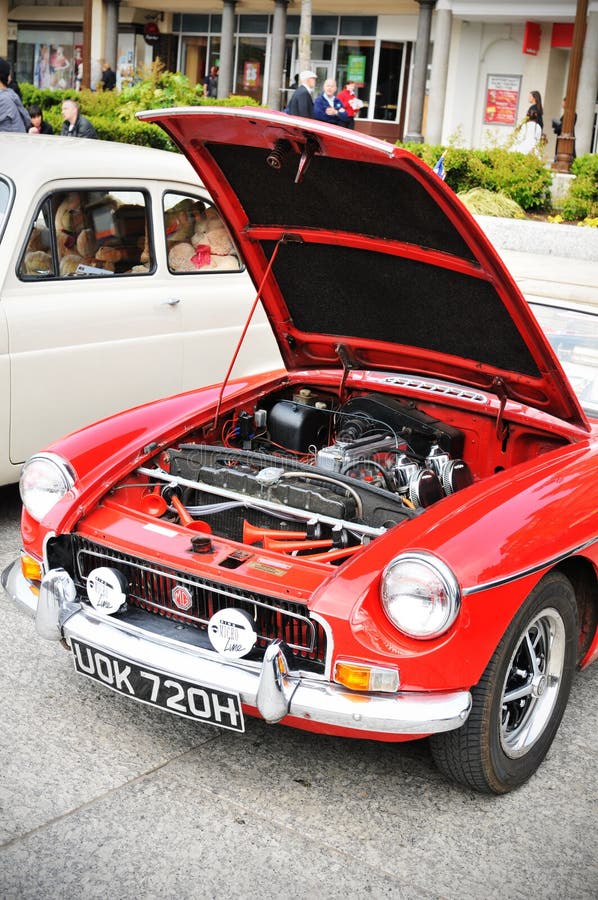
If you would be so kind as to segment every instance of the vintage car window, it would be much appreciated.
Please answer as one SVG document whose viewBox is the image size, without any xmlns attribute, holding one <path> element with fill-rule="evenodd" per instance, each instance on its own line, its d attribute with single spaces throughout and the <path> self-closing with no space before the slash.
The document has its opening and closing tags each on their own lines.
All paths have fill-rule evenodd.
<svg viewBox="0 0 598 900">
<path fill-rule="evenodd" d="M 536 303 L 530 305 L 556 354 L 585 412 L 590 416 L 598 416 L 598 311 L 589 307 L 570 307 Z"/>
<path fill-rule="evenodd" d="M 169 270 L 174 274 L 198 274 L 217 271 L 240 271 L 242 267 L 237 251 L 220 215 L 213 205 L 195 197 L 167 191 L 164 195 L 163 208 Z"/>
<path fill-rule="evenodd" d="M 2 236 L 14 194 L 14 188 L 11 182 L 0 176 L 0 238 Z"/>
<path fill-rule="evenodd" d="M 61 190 L 46 197 L 35 216 L 19 261 L 18 274 L 22 280 L 37 280 L 51 277 L 72 278 L 149 274 L 153 269 L 155 257 L 152 250 L 149 217 L 149 201 L 143 191 L 112 190 Z"/>
</svg>

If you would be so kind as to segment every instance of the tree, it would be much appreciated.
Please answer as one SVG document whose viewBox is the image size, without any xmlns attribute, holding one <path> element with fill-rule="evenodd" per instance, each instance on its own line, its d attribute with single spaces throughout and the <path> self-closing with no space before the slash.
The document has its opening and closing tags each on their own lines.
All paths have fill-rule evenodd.
<svg viewBox="0 0 598 900">
<path fill-rule="evenodd" d="M 301 9 L 299 39 L 299 72 L 311 68 L 311 34 L 312 12 L 312 0 L 301 0 Z"/>
</svg>

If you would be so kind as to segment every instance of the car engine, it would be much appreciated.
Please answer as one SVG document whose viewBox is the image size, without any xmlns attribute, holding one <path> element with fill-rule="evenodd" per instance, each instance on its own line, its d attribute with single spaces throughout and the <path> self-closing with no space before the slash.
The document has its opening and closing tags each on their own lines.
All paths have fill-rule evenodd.
<svg viewBox="0 0 598 900">
<path fill-rule="evenodd" d="M 357 396 L 339 405 L 333 397 L 304 387 L 290 396 L 277 395 L 261 400 L 252 412 L 240 410 L 224 424 L 221 444 L 184 443 L 161 455 L 165 483 L 158 487 L 171 515 L 191 517 L 198 534 L 197 547 L 209 540 L 209 533 L 244 543 L 258 543 L 270 549 L 341 560 L 355 549 L 401 521 L 413 517 L 443 497 L 470 485 L 474 479 L 468 465 L 460 456 L 465 440 L 461 431 L 438 421 L 411 404 L 380 393 Z"/>
</svg>

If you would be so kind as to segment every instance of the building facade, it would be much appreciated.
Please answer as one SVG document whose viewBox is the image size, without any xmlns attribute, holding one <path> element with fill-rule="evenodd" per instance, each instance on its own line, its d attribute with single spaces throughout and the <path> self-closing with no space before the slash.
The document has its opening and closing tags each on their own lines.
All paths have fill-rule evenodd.
<svg viewBox="0 0 598 900">
<path fill-rule="evenodd" d="M 505 142 L 525 115 L 530 90 L 540 91 L 544 102 L 548 155 L 555 145 L 550 120 L 560 118 L 569 76 L 574 29 L 580 6 L 584 6 L 585 34 L 577 94 L 577 152 L 597 151 L 596 104 L 598 93 L 598 0 L 374 0 L 366 5 L 356 0 L 312 0 L 311 61 L 320 85 L 328 77 L 355 80 L 363 106 L 358 124 L 359 129 L 393 140 L 406 137 L 469 147 L 485 147 Z M 0 0 L 0 53 L 15 61 L 18 79 L 49 88 L 78 87 L 87 78 L 93 88 L 98 83 L 104 58 L 116 69 L 119 87 L 130 83 L 138 70 L 158 56 L 170 70 L 184 72 L 192 82 L 202 83 L 211 66 L 219 66 L 218 96 L 241 93 L 278 110 L 285 107 L 299 69 L 300 0 L 169 0 L 148 6 L 137 0 L 77 0 Z"/>
</svg>

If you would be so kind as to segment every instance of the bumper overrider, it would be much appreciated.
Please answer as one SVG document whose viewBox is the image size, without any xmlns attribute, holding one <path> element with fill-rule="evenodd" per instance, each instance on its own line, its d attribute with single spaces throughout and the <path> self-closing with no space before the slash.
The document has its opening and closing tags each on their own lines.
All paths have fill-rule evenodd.
<svg viewBox="0 0 598 900">
<path fill-rule="evenodd" d="M 35 617 L 38 635 L 49 640 L 62 640 L 73 651 L 76 670 L 119 692 L 184 716 L 235 730 L 243 730 L 242 706 L 256 709 L 266 722 L 274 724 L 288 717 L 313 725 L 388 736 L 426 735 L 456 729 L 465 722 L 472 705 L 469 691 L 372 693 L 353 691 L 330 681 L 289 672 L 282 642 L 275 639 L 268 647 L 261 664 L 232 659 L 159 635 L 99 613 L 77 600 L 74 582 L 64 569 L 52 569 L 43 577 L 37 603 L 17 560 L 2 573 L 2 583 L 9 597 Z"/>
</svg>

